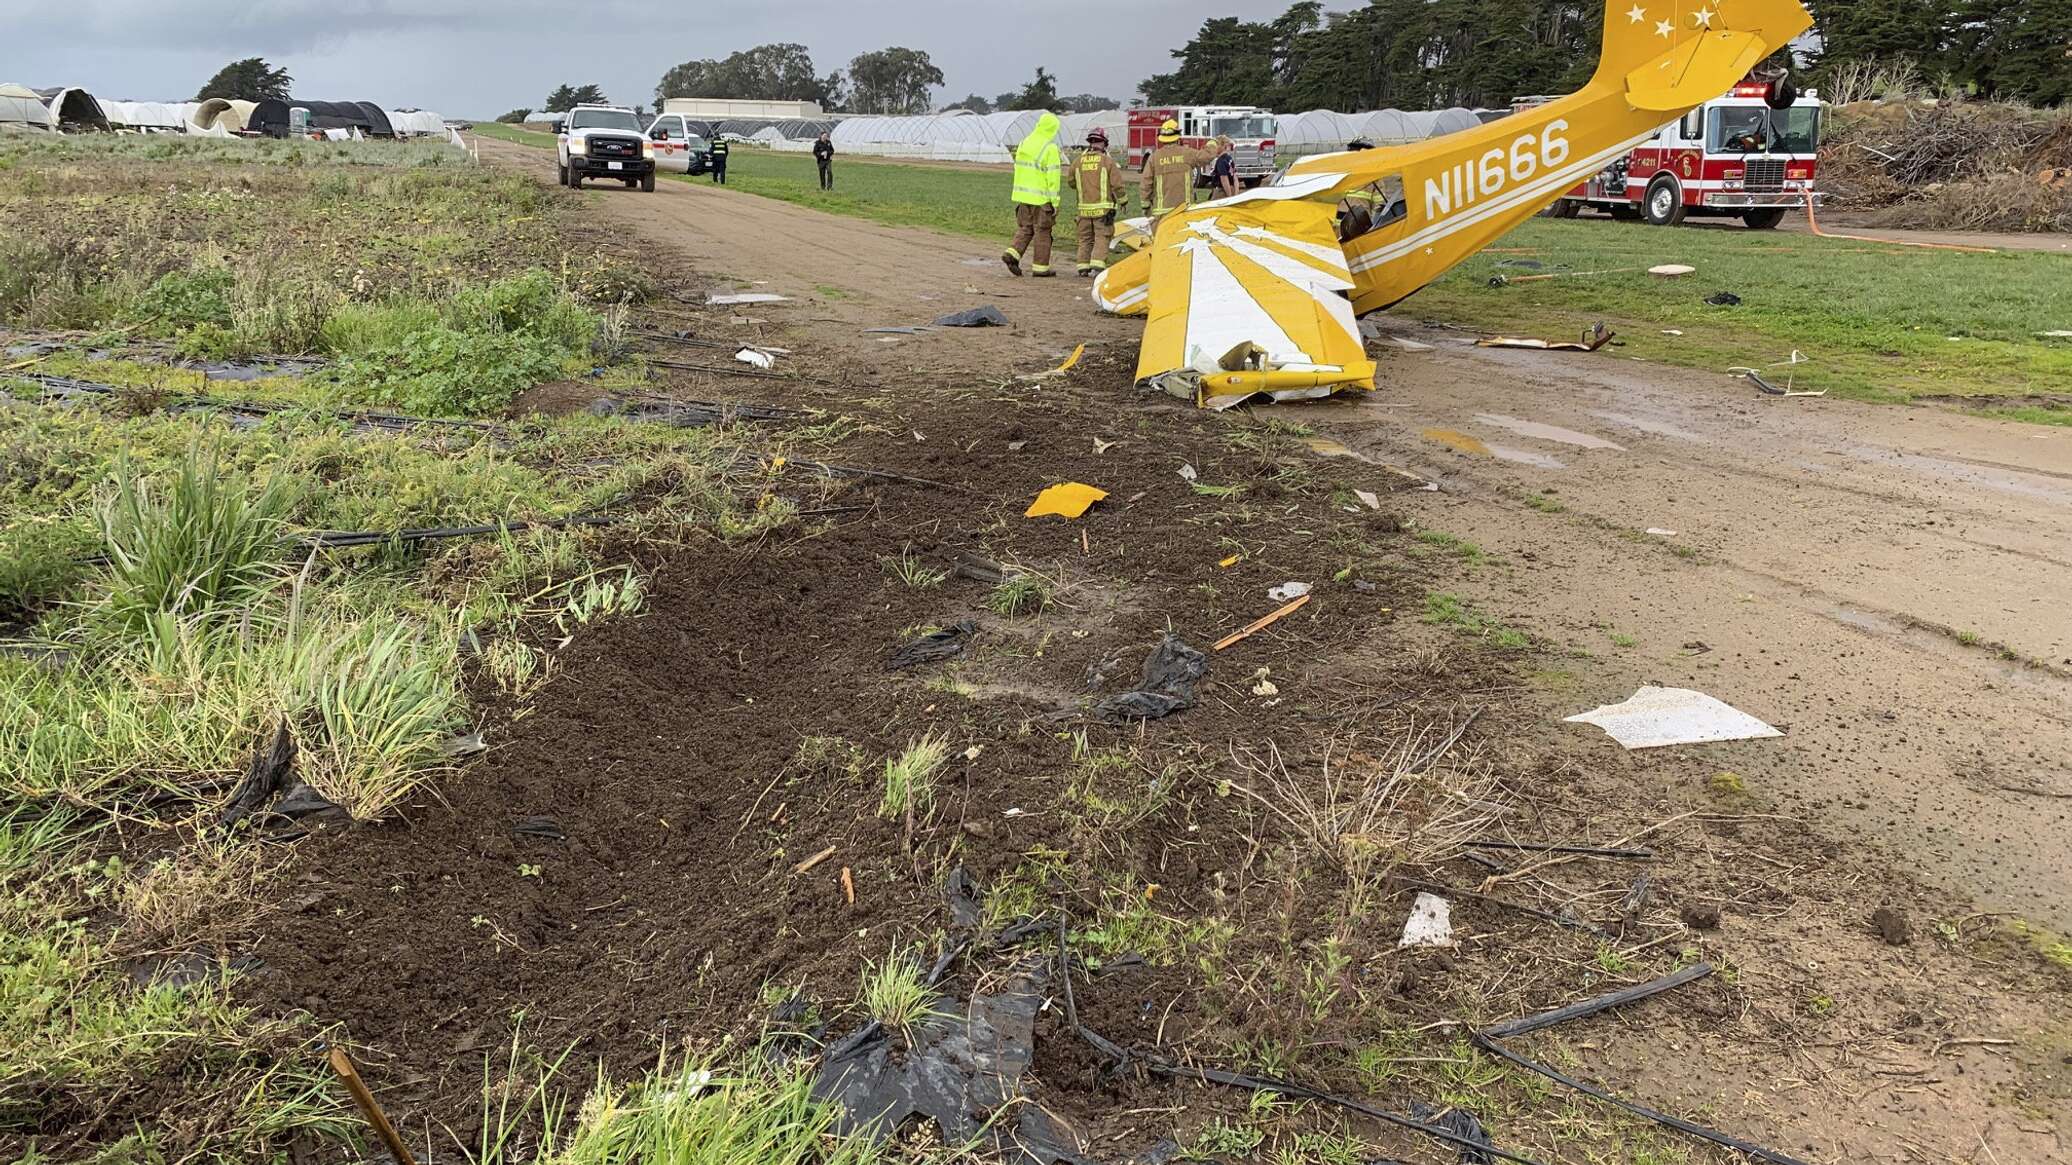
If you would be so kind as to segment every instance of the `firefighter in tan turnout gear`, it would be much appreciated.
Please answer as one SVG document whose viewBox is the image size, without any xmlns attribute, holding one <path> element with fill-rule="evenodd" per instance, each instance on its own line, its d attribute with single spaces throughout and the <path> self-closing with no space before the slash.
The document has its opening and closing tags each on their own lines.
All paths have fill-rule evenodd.
<svg viewBox="0 0 2072 1165">
<path fill-rule="evenodd" d="M 1140 193 L 1144 207 L 1155 225 L 1164 215 L 1189 204 L 1195 169 L 1209 164 L 1230 146 L 1230 138 L 1219 135 L 1210 145 L 1198 148 L 1184 146 L 1180 141 L 1180 128 L 1177 121 L 1168 118 L 1161 126 L 1158 135 L 1159 147 L 1146 157 L 1141 176 Z"/>
<path fill-rule="evenodd" d="M 1092 276 L 1105 269 L 1119 206 L 1126 200 L 1127 190 L 1121 169 L 1109 154 L 1109 142 L 1104 130 L 1095 128 L 1088 133 L 1086 146 L 1072 166 L 1071 178 L 1077 203 L 1077 272 L 1082 277 Z"/>
</svg>

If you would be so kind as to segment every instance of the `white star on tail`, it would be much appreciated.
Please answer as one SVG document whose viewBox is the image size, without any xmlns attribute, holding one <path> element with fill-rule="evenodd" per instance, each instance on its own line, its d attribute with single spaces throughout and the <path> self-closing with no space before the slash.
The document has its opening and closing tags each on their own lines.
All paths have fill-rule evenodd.
<svg viewBox="0 0 2072 1165">
<path fill-rule="evenodd" d="M 1645 21 L 1647 14 L 1645 9 L 1636 4 L 1627 14 L 1631 23 L 1639 24 Z"/>
<path fill-rule="evenodd" d="M 1670 22 L 1664 21 L 1658 21 L 1656 25 L 1656 35 L 1663 37 L 1671 37 L 1674 32 L 1674 27 Z"/>
<path fill-rule="evenodd" d="M 1710 8 L 1702 8 L 1692 14 L 1696 26 L 1710 29 L 1715 14 Z"/>
</svg>

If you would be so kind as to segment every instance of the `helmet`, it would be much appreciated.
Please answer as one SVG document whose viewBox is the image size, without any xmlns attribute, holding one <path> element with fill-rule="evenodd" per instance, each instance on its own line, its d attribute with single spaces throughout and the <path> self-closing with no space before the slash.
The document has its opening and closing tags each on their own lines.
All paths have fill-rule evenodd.
<svg viewBox="0 0 2072 1165">
<path fill-rule="evenodd" d="M 1108 136 L 1103 129 L 1097 127 L 1090 130 L 1086 136 L 1086 140 L 1090 143 L 1099 142 L 1105 146 L 1108 142 Z"/>
<path fill-rule="evenodd" d="M 1159 128 L 1158 137 L 1160 141 L 1177 141 L 1180 136 L 1180 126 L 1176 119 L 1166 119 Z"/>
</svg>

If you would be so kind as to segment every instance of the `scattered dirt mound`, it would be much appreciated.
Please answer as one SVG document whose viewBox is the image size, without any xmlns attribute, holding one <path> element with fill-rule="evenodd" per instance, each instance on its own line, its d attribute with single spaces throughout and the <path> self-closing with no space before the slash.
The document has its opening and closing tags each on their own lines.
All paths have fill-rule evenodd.
<svg viewBox="0 0 2072 1165">
<path fill-rule="evenodd" d="M 990 889 L 1024 877 L 1030 854 L 1069 854 L 1086 865 L 1073 877 L 1048 867 L 1042 896 L 1106 918 L 1123 891 L 1180 917 L 1206 916 L 1247 859 L 1254 809 L 1212 788 L 1197 743 L 1279 739 L 1294 764 L 1318 741 L 1315 702 L 1261 701 L 1250 692 L 1262 657 L 1296 661 L 1289 687 L 1352 667 L 1369 683 L 1391 674 L 1368 661 L 1403 657 L 1394 612 L 1416 609 L 1425 572 L 1396 523 L 1362 506 L 1329 506 L 1334 491 L 1390 489 L 1387 471 L 1345 460 L 1324 462 L 1290 437 L 1233 448 L 1218 420 L 1173 408 L 1140 437 L 1141 410 L 1053 396 L 1038 407 L 1008 411 L 987 400 L 930 408 L 926 443 L 905 423 L 843 447 L 845 461 L 952 483 L 955 491 L 873 483 L 817 504 L 865 511 L 750 545 L 643 551 L 653 574 L 649 614 L 587 630 L 558 654 L 554 676 L 480 762 L 389 825 L 314 839 L 298 848 L 289 909 L 259 939 L 247 997 L 342 1024 L 390 1082 L 402 1112 L 436 1117 L 468 1141 L 486 1052 L 509 1042 L 509 1014 L 524 1010 L 528 1041 L 630 1072 L 653 1062 L 658 1045 L 758 1037 L 777 992 L 840 1008 L 855 994 L 862 963 L 942 930 L 945 873 L 962 864 Z M 1273 607 L 1264 589 L 1291 578 L 1331 589 L 1326 619 L 1289 619 L 1215 661 L 1198 706 L 1140 726 L 1103 724 L 1088 707 L 1137 683 L 1144 658 L 1170 627 L 1200 648 Z M 947 734 L 952 754 L 936 810 L 915 829 L 877 814 L 883 761 L 926 733 Z M 1184 462 L 1206 483 L 1241 487 L 1260 515 L 1302 513 L 1301 525 L 1246 536 L 1261 562 L 1227 570 L 1225 588 L 1197 584 L 1232 549 L 1218 514 L 1240 503 L 1196 490 L 1176 472 Z M 1017 564 L 1047 580 L 1053 597 L 1034 617 L 991 614 L 992 584 L 953 571 L 978 556 Z M 969 620 L 978 626 L 963 659 L 892 672 L 886 659 L 915 628 Z M 1110 496 L 1078 523 L 1024 520 L 1018 511 L 1046 483 L 1097 481 Z M 1397 696 L 1439 715 L 1485 675 L 1465 666 Z M 901 555 L 948 579 L 916 590 L 884 563 Z M 482 683 L 491 725 L 518 710 Z M 1132 759 L 1089 771 L 1085 756 L 1113 746 Z M 1328 929 L 1320 911 L 1295 924 L 1296 936 Z M 802 874 L 797 865 L 832 844 L 835 853 Z M 1137 452 L 1096 454 L 1096 438 Z M 1163 965 L 1179 952 L 1143 951 Z"/>
<path fill-rule="evenodd" d="M 2072 230 L 2072 113 L 2001 104 L 1947 103 L 1860 103 L 1835 109 L 1821 156 L 1821 186 L 1843 206 L 1881 211 L 1870 222 L 1879 226 L 1947 230 L 2045 231 Z"/>
</svg>

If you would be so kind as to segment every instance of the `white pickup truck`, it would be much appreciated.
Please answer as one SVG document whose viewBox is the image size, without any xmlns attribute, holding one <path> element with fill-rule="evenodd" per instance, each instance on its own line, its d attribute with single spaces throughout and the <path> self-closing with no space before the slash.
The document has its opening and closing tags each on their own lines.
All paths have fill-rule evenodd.
<svg viewBox="0 0 2072 1165">
<path fill-rule="evenodd" d="M 632 110 L 600 105 L 578 105 L 566 113 L 557 141 L 557 154 L 561 184 L 579 188 L 585 178 L 619 179 L 629 188 L 637 185 L 647 193 L 655 190 L 655 168 L 653 146 Z"/>
</svg>

